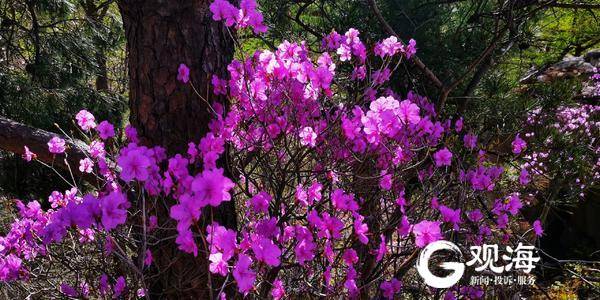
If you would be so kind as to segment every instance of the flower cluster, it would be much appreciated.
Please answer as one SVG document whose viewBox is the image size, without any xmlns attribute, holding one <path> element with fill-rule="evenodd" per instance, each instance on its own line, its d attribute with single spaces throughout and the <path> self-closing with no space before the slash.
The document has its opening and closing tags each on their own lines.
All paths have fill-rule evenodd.
<svg viewBox="0 0 600 300">
<path fill-rule="evenodd" d="M 255 33 L 263 33 L 267 31 L 267 27 L 263 23 L 263 16 L 257 9 L 257 5 L 255 0 L 241 0 L 239 9 L 226 0 L 215 0 L 210 6 L 210 10 L 213 15 L 213 19 L 216 21 L 224 20 L 227 27 L 235 25 L 238 28 L 252 27 Z"/>
<path fill-rule="evenodd" d="M 413 39 L 406 45 L 392 36 L 369 47 L 363 43 L 357 30 L 351 29 L 342 35 L 334 31 L 323 39 L 321 54 L 311 53 L 304 43 L 283 42 L 275 51 L 263 50 L 229 64 L 226 78 L 212 77 L 213 93 L 227 96 L 228 104 L 213 102 L 210 107 L 215 116 L 209 125 L 210 131 L 199 141 L 190 141 L 187 152 L 168 156 L 164 148 L 141 145 L 134 127 L 125 127 L 126 144 L 116 145 L 116 139 L 121 133 L 105 120 L 97 124 L 92 113 L 81 111 L 76 117 L 78 126 L 91 136 L 79 167 L 81 172 L 95 175 L 101 184 L 87 193 L 75 188 L 64 193 L 53 192 L 49 199 L 52 209 L 43 211 L 35 200 L 26 205 L 18 202 L 21 217 L 14 222 L 8 235 L 0 239 L 0 280 L 26 279 L 29 270 L 26 263 L 46 254 L 51 244 L 64 242 L 75 231 L 81 243 L 97 243 L 106 255 L 114 255 L 134 266 L 119 244 L 119 239 L 131 232 L 124 228 L 133 220 L 143 219 L 143 233 L 148 235 L 168 218 L 175 223 L 173 240 L 181 251 L 206 257 L 209 276 L 220 276 L 242 294 L 270 295 L 277 300 L 287 295 L 339 296 L 380 295 L 393 300 L 407 281 L 396 268 L 426 244 L 451 236 L 460 240 L 479 243 L 493 239 L 507 243 L 512 242 L 510 233 L 522 207 L 518 183 L 498 188 L 505 171 L 488 158 L 474 133 L 466 130 L 462 119 L 444 121 L 429 100 L 411 91 L 401 96 L 387 85 L 398 64 L 416 53 L 416 44 Z M 254 0 L 241 1 L 239 9 L 224 0 L 216 0 L 210 7 L 214 20 L 224 20 L 227 26 L 252 27 L 259 33 L 265 29 Z M 119 296 L 138 285 L 138 296 L 146 293 L 139 283 L 127 282 L 125 274 L 114 274 L 112 286 L 107 275 L 100 276 L 94 286 L 101 295 Z M 212 216 L 213 208 L 232 200 L 238 209 L 238 228 L 228 228 L 203 216 Z M 151 248 L 133 238 L 130 245 L 141 259 L 136 277 L 154 262 Z M 89 289 L 64 283 L 59 287 L 64 296 L 89 295 Z M 65 141 L 55 136 L 48 144 L 50 152 L 60 156 L 65 150 Z M 189 69 L 183 64 L 178 71 L 178 80 L 189 85 Z M 514 153 L 522 155 L 527 143 L 518 136 L 513 144 Z M 227 150 L 227 172 L 217 161 Z M 157 216 L 158 207 L 168 207 L 168 215 Z M 460 289 L 457 293 L 479 295 L 479 290 L 467 291 Z M 540 222 L 533 227 L 536 234 L 542 235 Z M 528 174 L 522 175 L 521 184 L 528 184 Z M 338 69 L 352 70 L 348 77 Z M 489 202 L 491 192 L 499 198 Z M 219 287 L 210 287 L 217 291 L 228 291 Z"/>
<path fill-rule="evenodd" d="M 556 174 L 566 182 L 560 184 L 571 188 L 566 198 L 580 198 L 584 196 L 584 190 L 595 181 L 600 180 L 600 147 L 597 142 L 597 138 L 600 133 L 600 105 L 576 104 L 575 105 L 563 106 L 549 110 L 537 108 L 530 112 L 526 121 L 527 131 L 525 135 L 536 147 L 523 157 L 524 161 L 521 167 L 521 182 L 527 184 L 531 177 L 540 177 L 553 178 Z"/>
</svg>

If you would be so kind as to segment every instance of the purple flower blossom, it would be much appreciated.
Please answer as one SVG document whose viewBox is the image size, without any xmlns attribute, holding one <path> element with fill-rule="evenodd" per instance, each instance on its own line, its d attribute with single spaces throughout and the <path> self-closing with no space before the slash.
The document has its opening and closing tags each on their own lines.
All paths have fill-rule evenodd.
<svg viewBox="0 0 600 300">
<path fill-rule="evenodd" d="M 450 208 L 443 205 L 440 205 L 439 209 L 442 216 L 444 222 L 448 222 L 453 224 L 453 228 L 456 232 L 457 231 L 459 230 L 459 226 L 462 222 L 461 217 L 461 210 L 459 209 L 454 210 Z"/>
<path fill-rule="evenodd" d="M 528 169 L 523 168 L 520 172 L 519 179 L 520 184 L 525 185 L 526 185 L 530 182 L 529 173 L 527 170 Z"/>
<path fill-rule="evenodd" d="M 269 194 L 263 191 L 261 191 L 256 195 L 251 198 L 250 201 L 251 206 L 257 213 L 262 212 L 267 213 L 268 211 L 270 201 L 271 203 L 272 198 Z"/>
<path fill-rule="evenodd" d="M 105 140 L 111 138 L 115 136 L 114 126 L 106 120 L 99 123 L 96 129 L 101 139 Z"/>
<path fill-rule="evenodd" d="M 430 243 L 441 239 L 442 237 L 440 226 L 439 222 L 424 220 L 414 226 L 412 231 L 415 237 L 415 243 L 417 247 L 422 248 Z"/>
<path fill-rule="evenodd" d="M 449 166 L 451 165 L 451 161 L 453 154 L 446 148 L 444 148 L 434 153 L 433 157 L 434 157 L 436 167 Z"/>
<path fill-rule="evenodd" d="M 104 227 L 107 231 L 112 229 L 116 227 L 121 224 L 125 223 L 127 216 L 127 209 L 131 206 L 124 194 L 118 191 L 114 191 L 109 194 L 101 198 L 100 204 L 102 212 L 102 223 Z"/>
<path fill-rule="evenodd" d="M 239 292 L 246 294 L 252 289 L 256 276 L 256 274 L 251 268 L 252 261 L 251 258 L 244 254 L 240 254 L 237 262 L 234 268 L 233 272 L 233 276 L 237 283 Z"/>
<path fill-rule="evenodd" d="M 96 127 L 95 119 L 93 115 L 89 112 L 86 110 L 82 110 L 76 114 L 76 119 L 79 127 L 85 131 L 88 131 Z"/>
<path fill-rule="evenodd" d="M 234 183 L 228 178 L 223 175 L 223 169 L 219 168 L 218 169 L 206 170 L 194 178 L 191 188 L 194 193 L 194 197 L 198 199 L 206 205 L 210 205 L 214 207 L 218 206 L 221 202 L 230 200 L 231 196 L 228 191 L 234 187 Z"/>
<path fill-rule="evenodd" d="M 23 157 L 27 162 L 31 162 L 30 161 L 37 158 L 37 154 L 34 153 L 30 151 L 30 149 L 26 146 L 24 146 L 24 152 Z"/>
<path fill-rule="evenodd" d="M 123 276 L 119 276 L 114 286 L 114 292 L 113 296 L 116 297 L 118 297 L 122 295 L 125 291 L 127 287 L 125 278 Z"/>
<path fill-rule="evenodd" d="M 514 154 L 520 154 L 522 151 L 526 146 L 526 142 L 518 136 L 520 135 L 518 133 L 512 143 L 512 150 Z"/>
<path fill-rule="evenodd" d="M 49 148 L 48 148 L 50 153 L 56 154 L 60 154 L 65 152 L 66 148 L 65 147 L 65 141 L 62 139 L 58 137 L 54 137 L 47 143 Z"/>
<path fill-rule="evenodd" d="M 394 278 L 390 281 L 385 281 L 381 283 L 380 288 L 385 299 L 394 299 L 396 294 L 400 292 L 402 288 L 402 284 L 398 279 Z"/>
<path fill-rule="evenodd" d="M 127 182 L 134 180 L 144 181 L 148 179 L 149 175 L 149 169 L 151 165 L 151 160 L 147 157 L 146 152 L 143 148 L 134 148 L 130 150 L 125 152 L 122 150 L 117 162 L 121 169 L 120 178 Z"/>
<path fill-rule="evenodd" d="M 178 80 L 184 83 L 188 83 L 189 79 L 189 74 L 190 70 L 189 69 L 184 63 L 180 64 L 178 69 L 177 80 Z"/>
<path fill-rule="evenodd" d="M 279 300 L 285 297 L 285 290 L 283 284 L 283 283 L 280 279 L 276 279 L 273 283 L 273 286 L 271 290 L 271 296 L 272 296 L 274 300 Z"/>
<path fill-rule="evenodd" d="M 80 160 L 79 171 L 83 173 L 91 173 L 93 168 L 94 164 L 92 160 L 88 158 L 83 158 L 85 159 Z"/>
<path fill-rule="evenodd" d="M 300 133 L 299 134 L 300 140 L 300 144 L 305 146 L 314 147 L 316 146 L 316 143 L 317 135 L 311 127 L 304 127 Z"/>
<path fill-rule="evenodd" d="M 535 220 L 533 223 L 533 229 L 536 235 L 536 236 L 540 237 L 542 236 L 544 231 L 542 227 L 541 221 L 539 220 Z"/>
<path fill-rule="evenodd" d="M 466 134 L 463 139 L 465 147 L 472 150 L 476 148 L 477 146 L 477 136 L 473 134 L 469 133 L 470 134 Z"/>
</svg>

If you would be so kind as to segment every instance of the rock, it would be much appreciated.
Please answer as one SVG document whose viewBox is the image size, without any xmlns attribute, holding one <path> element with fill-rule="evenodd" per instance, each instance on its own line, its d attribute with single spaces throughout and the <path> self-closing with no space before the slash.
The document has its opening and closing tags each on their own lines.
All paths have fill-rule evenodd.
<svg viewBox="0 0 600 300">
<path fill-rule="evenodd" d="M 571 78 L 594 73 L 597 66 L 600 62 L 600 50 L 593 50 L 588 52 L 585 56 L 574 56 L 568 55 L 564 57 L 562 61 L 556 63 L 540 69 L 531 68 L 520 80 L 520 83 L 525 84 L 529 84 L 537 82 L 542 82 L 546 83 L 551 82 L 557 79 L 567 78 Z"/>
<path fill-rule="evenodd" d="M 588 51 L 584 56 L 584 60 L 592 65 L 597 68 L 600 67 L 600 49 L 595 49 Z"/>
</svg>

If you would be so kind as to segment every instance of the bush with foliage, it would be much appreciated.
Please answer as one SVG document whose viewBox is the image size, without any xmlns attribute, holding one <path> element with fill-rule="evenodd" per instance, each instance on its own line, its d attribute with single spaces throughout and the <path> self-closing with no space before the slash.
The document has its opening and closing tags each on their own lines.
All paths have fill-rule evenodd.
<svg viewBox="0 0 600 300">
<path fill-rule="evenodd" d="M 463 245 L 494 243 L 512 246 L 544 234 L 539 221 L 524 226 L 520 210 L 529 202 L 523 191 L 532 188 L 530 175 L 539 171 L 541 157 L 552 157 L 529 151 L 532 137 L 523 132 L 512 139 L 511 150 L 500 162 L 498 153 L 490 153 L 461 119 L 444 119 L 430 100 L 414 92 L 398 95 L 388 81 L 403 61 L 416 53 L 418 44 L 413 40 L 405 44 L 393 36 L 369 46 L 363 43 L 357 30 L 349 29 L 344 35 L 334 31 L 323 39 L 321 53 L 310 51 L 303 42 L 282 42 L 275 51 L 263 50 L 229 64 L 227 78 L 212 77 L 212 92 L 228 96 L 228 103 L 211 103 L 210 132 L 199 141 L 190 141 L 187 152 L 168 157 L 161 146 L 140 146 L 134 127 L 125 128 L 126 144 L 117 143 L 122 133 L 107 121 L 97 122 L 93 115 L 84 109 L 75 117 L 87 146 L 82 150 L 89 156 L 73 167 L 94 178 L 88 182 L 93 188 L 78 186 L 73 178 L 63 178 L 73 187 L 64 193 L 55 190 L 49 198 L 51 209 L 43 210 L 38 202 L 16 202 L 20 216 L 12 223 L 9 233 L 0 239 L 0 281 L 50 282 L 54 292 L 70 297 L 130 297 L 146 295 L 145 277 L 152 266 L 156 231 L 173 231 L 172 239 L 181 251 L 208 258 L 207 273 L 211 297 L 227 298 L 239 295 L 265 297 L 381 296 L 391 299 L 402 293 L 436 293 L 422 286 L 418 277 L 409 270 L 419 250 L 435 240 L 448 239 Z M 253 0 L 241 1 L 240 9 L 223 0 L 216 0 L 211 6 L 215 21 L 223 20 L 227 26 L 252 27 L 257 34 L 266 30 Z M 215 208 L 227 201 L 234 201 L 238 210 L 238 228 L 226 228 L 215 221 Z M 447 298 L 494 295 L 494 287 L 472 287 L 463 282 L 461 286 L 444 291 Z M 583 107 L 575 110 L 563 109 L 557 131 L 571 130 L 569 118 L 598 111 Z M 59 158 L 65 155 L 65 141 L 57 137 L 48 142 L 49 150 Z M 180 84 L 189 84 L 189 69 L 183 64 L 178 67 Z M 508 174 L 502 164 L 523 165 L 518 177 Z M 25 160 L 35 160 L 35 153 L 26 152 Z M 169 216 L 158 213 L 168 206 Z M 57 268 L 69 273 L 57 275 Z"/>
</svg>

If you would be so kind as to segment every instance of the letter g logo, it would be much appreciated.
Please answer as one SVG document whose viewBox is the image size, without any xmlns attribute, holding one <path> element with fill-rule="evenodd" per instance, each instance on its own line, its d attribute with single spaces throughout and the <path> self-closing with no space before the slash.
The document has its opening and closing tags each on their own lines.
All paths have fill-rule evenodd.
<svg viewBox="0 0 600 300">
<path fill-rule="evenodd" d="M 439 240 L 428 245 L 422 250 L 416 264 L 416 267 L 418 272 L 424 280 L 427 285 L 436 288 L 448 288 L 454 285 L 459 281 L 463 274 L 466 266 L 460 262 L 444 262 L 440 264 L 440 267 L 446 270 L 454 271 L 453 273 L 445 277 L 439 277 L 433 274 L 429 269 L 429 261 L 433 253 L 440 250 L 448 250 L 458 254 L 462 260 L 462 254 L 459 248 L 454 244 L 448 241 L 443 240 Z"/>
</svg>

